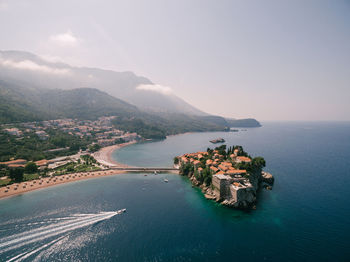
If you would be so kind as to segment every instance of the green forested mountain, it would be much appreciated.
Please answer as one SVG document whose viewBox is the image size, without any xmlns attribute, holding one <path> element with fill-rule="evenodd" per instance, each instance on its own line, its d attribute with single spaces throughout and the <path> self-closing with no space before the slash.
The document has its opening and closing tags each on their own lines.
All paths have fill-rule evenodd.
<svg viewBox="0 0 350 262">
<path fill-rule="evenodd" d="M 74 89 L 78 87 L 86 87 L 95 88 L 136 106 L 144 111 L 174 113 L 181 113 L 195 115 L 208 115 L 184 101 L 174 93 L 165 93 L 161 91 L 165 88 L 155 84 L 145 77 L 139 76 L 132 72 L 119 72 L 97 68 L 77 67 L 62 63 L 53 62 L 31 53 L 20 51 L 0 51 L 0 79 L 9 82 L 20 83 L 25 86 L 33 86 L 48 89 L 58 89 L 67 90 Z M 29 68 L 23 65 L 23 64 L 30 65 Z M 35 70 L 30 66 L 34 66 Z"/>
<path fill-rule="evenodd" d="M 8 83 L 0 80 L 0 123 L 7 123 L 28 121 L 54 119 L 65 117 L 84 119 L 92 119 L 104 115 L 109 115 L 114 114 L 126 116 L 140 112 L 137 108 L 119 99 L 113 97 L 96 89 L 86 88 L 81 88 L 70 90 L 46 89 L 24 87 Z"/>
<path fill-rule="evenodd" d="M 36 121 L 51 119 L 66 118 L 89 119 L 94 119 L 101 116 L 112 115 L 119 116 L 115 121 L 115 125 L 122 130 L 133 131 L 137 132 L 146 138 L 163 138 L 167 135 L 187 132 L 218 131 L 225 130 L 231 126 L 240 126 L 251 127 L 260 125 L 255 119 L 243 120 L 227 120 L 222 117 L 216 116 L 206 116 L 190 115 L 178 113 L 155 113 L 143 112 L 134 106 L 97 89 L 87 88 L 80 88 L 68 90 L 35 88 L 36 87 L 25 87 L 0 80 L 0 123 L 7 123 Z"/>
<path fill-rule="evenodd" d="M 120 125 L 123 121 L 128 127 L 143 126 L 143 130 L 149 130 L 149 126 L 156 130 L 155 126 L 161 129 L 163 133 L 169 134 L 190 131 L 222 130 L 226 127 L 237 126 L 251 127 L 261 125 L 255 120 L 228 120 L 218 116 L 213 116 L 201 111 L 179 98 L 172 92 L 167 92 L 167 88 L 153 84 L 147 77 L 138 76 L 132 72 L 118 72 L 95 68 L 74 67 L 67 64 L 51 62 L 31 53 L 19 51 L 0 51 L 0 123 L 18 122 L 66 117 L 86 119 L 93 118 L 103 115 L 116 115 L 121 117 L 116 124 Z M 78 87 L 90 87 L 88 88 L 76 88 Z"/>
<path fill-rule="evenodd" d="M 214 118 L 173 113 L 154 113 L 154 114 L 143 112 L 136 107 L 96 89 L 86 88 L 81 88 L 68 90 L 33 88 L 28 88 L 0 81 L 0 123 L 10 123 L 63 118 L 94 119 L 101 116 L 112 115 L 119 116 L 115 121 L 115 125 L 122 130 L 133 131 L 137 132 L 146 138 L 163 138 L 167 135 L 191 131 L 212 131 L 225 130 L 227 126 L 225 120 L 220 117 L 212 117 Z"/>
</svg>

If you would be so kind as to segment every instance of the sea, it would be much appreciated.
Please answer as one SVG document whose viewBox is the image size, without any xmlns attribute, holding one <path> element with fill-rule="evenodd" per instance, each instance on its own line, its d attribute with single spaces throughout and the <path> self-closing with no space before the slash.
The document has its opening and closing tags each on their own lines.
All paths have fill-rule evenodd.
<svg viewBox="0 0 350 262">
<path fill-rule="evenodd" d="M 166 140 L 134 144 L 114 152 L 113 157 L 116 161 L 134 166 L 171 167 L 175 156 L 185 153 L 205 150 L 214 147 L 208 140 L 223 137 L 227 146 L 240 145 L 253 156 L 263 156 L 267 164 L 265 170 L 275 175 L 275 183 L 271 191 L 265 189 L 259 190 L 256 210 L 236 210 L 227 208 L 205 198 L 199 189 L 192 187 L 188 178 L 168 173 L 155 174 L 131 173 L 91 179 L 47 188 L 0 200 L 0 261 L 246 261 L 350 261 L 350 122 L 265 122 L 260 128 L 238 128 L 239 132 L 223 132 L 191 133 L 168 137 Z M 126 212 L 117 212 L 126 207 Z"/>
</svg>

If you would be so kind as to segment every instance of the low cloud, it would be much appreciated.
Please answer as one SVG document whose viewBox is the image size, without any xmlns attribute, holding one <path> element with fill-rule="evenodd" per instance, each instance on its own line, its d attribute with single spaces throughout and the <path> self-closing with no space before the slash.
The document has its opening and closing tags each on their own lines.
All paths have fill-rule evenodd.
<svg viewBox="0 0 350 262">
<path fill-rule="evenodd" d="M 137 90 L 141 90 L 152 91 L 160 93 L 165 95 L 169 95 L 173 93 L 172 89 L 170 87 L 166 86 L 159 85 L 155 84 L 156 85 L 144 84 L 143 84 L 136 87 Z"/>
<path fill-rule="evenodd" d="M 50 39 L 50 42 L 63 46 L 71 46 L 73 47 L 78 45 L 80 41 L 80 39 L 73 35 L 72 31 L 68 30 L 66 33 L 58 34 L 50 36 L 49 41 Z"/>
<path fill-rule="evenodd" d="M 65 62 L 63 58 L 57 56 L 45 55 L 40 55 L 40 58 L 46 61 L 46 62 L 55 63 L 63 63 Z"/>
<path fill-rule="evenodd" d="M 34 62 L 29 60 L 18 61 L 8 60 L 10 59 L 5 60 L 0 58 L 0 65 L 5 66 L 3 67 L 18 69 L 32 71 L 40 72 L 50 74 L 62 75 L 71 74 L 70 70 L 66 69 L 55 68 L 44 65 L 40 65 Z"/>
</svg>

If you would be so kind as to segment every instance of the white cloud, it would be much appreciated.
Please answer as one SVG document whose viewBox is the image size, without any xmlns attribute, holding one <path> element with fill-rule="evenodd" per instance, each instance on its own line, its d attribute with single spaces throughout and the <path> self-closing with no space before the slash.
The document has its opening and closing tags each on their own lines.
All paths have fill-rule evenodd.
<svg viewBox="0 0 350 262">
<path fill-rule="evenodd" d="M 44 55 L 40 55 L 40 59 L 41 58 L 47 62 L 54 63 L 63 63 L 65 62 L 64 59 L 58 56 Z"/>
<path fill-rule="evenodd" d="M 80 39 L 75 36 L 74 35 L 69 29 L 66 33 L 58 34 L 50 36 L 49 41 L 50 39 L 50 42 L 63 46 L 69 46 L 73 47 L 78 45 L 80 41 Z"/>
<path fill-rule="evenodd" d="M 8 60 L 10 59 L 6 60 L 0 58 L 0 65 L 4 66 L 5 67 L 19 69 L 25 70 L 34 71 L 51 74 L 62 75 L 71 74 L 70 70 L 66 69 L 55 68 L 44 65 L 40 65 L 34 62 L 29 60 L 18 61 Z"/>
<path fill-rule="evenodd" d="M 169 95 L 173 93 L 172 89 L 170 87 L 166 86 L 159 85 L 157 84 L 153 85 L 149 84 L 143 84 L 136 87 L 137 90 L 141 90 L 152 91 L 164 94 L 165 95 Z"/>
</svg>

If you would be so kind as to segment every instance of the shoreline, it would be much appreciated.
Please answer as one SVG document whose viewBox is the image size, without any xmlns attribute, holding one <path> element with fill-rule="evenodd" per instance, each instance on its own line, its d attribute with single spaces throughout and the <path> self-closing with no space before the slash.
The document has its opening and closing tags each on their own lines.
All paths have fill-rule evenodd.
<svg viewBox="0 0 350 262">
<path fill-rule="evenodd" d="M 114 145 L 101 148 L 100 150 L 92 154 L 92 156 L 101 164 L 110 167 L 131 167 L 131 166 L 117 162 L 118 161 L 113 160 L 112 156 L 113 152 L 123 147 L 131 145 L 136 143 L 136 141 L 134 141 L 130 142 L 121 144 Z"/>
<path fill-rule="evenodd" d="M 92 178 L 114 175 L 122 174 L 128 171 L 116 170 L 100 170 L 98 171 L 94 171 L 73 173 L 57 176 L 47 177 L 39 179 L 32 180 L 19 183 L 15 183 L 7 186 L 0 187 L 0 199 L 6 198 L 18 195 L 37 190 L 61 184 L 65 184 L 76 181 L 85 180 Z M 101 164 L 110 167 L 124 167 L 126 168 L 131 166 L 117 162 L 112 159 L 112 153 L 117 150 L 123 147 L 136 143 L 136 141 L 131 142 L 109 146 L 101 148 L 100 150 L 91 155 Z"/>
<path fill-rule="evenodd" d="M 99 171 L 72 173 L 64 175 L 49 177 L 17 183 L 12 184 L 8 186 L 0 187 L 0 199 L 2 199 L 14 196 L 41 189 L 57 185 L 65 184 L 76 181 L 85 180 L 93 178 L 122 174 L 128 172 L 119 170 L 99 170 Z"/>
</svg>

